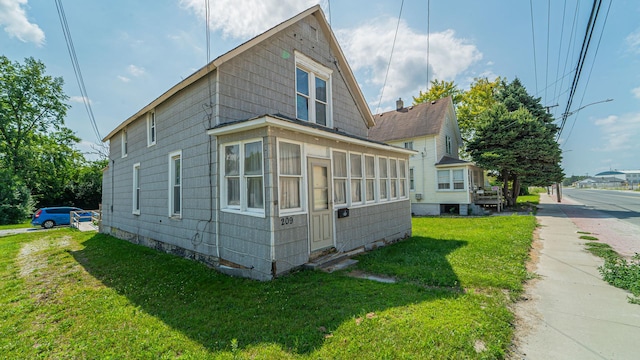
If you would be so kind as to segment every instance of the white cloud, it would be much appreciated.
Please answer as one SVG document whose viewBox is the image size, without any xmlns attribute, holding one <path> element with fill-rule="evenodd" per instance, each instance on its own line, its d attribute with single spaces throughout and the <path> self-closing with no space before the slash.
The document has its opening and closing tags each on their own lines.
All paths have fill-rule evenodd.
<svg viewBox="0 0 640 360">
<path fill-rule="evenodd" d="M 129 73 L 130 74 L 135 77 L 139 77 L 145 74 L 145 69 L 132 64 L 128 66 L 127 70 Z"/>
<path fill-rule="evenodd" d="M 631 91 L 634 96 L 635 97 L 639 99 L 640 99 L 640 87 L 638 87 L 631 90 Z"/>
<path fill-rule="evenodd" d="M 626 41 L 629 47 L 629 50 L 636 53 L 640 53 L 640 29 L 638 29 L 630 34 L 626 37 Z"/>
<path fill-rule="evenodd" d="M 398 19 L 388 18 L 386 19 L 375 19 L 369 23 L 353 29 L 342 29 L 335 32 L 338 37 L 350 64 L 354 70 L 365 70 L 367 79 L 367 85 L 376 86 L 381 88 L 384 83 Z M 392 61 L 384 91 L 383 104 L 401 97 L 417 96 L 420 89 L 424 90 L 427 84 L 427 34 L 417 32 L 410 28 L 405 21 L 401 21 L 399 27 Z M 430 79 L 453 80 L 460 74 L 467 70 L 471 65 L 481 59 L 482 55 L 475 45 L 471 44 L 465 39 L 457 38 L 453 30 L 446 31 L 430 34 L 429 41 L 429 70 Z"/>
<path fill-rule="evenodd" d="M 117 78 L 121 81 L 125 83 L 127 83 L 131 81 L 131 79 L 124 76 L 118 75 Z"/>
<path fill-rule="evenodd" d="M 605 118 L 595 120 L 595 125 L 599 127 L 602 138 L 597 150 L 604 151 L 619 151 L 632 149 L 640 151 L 640 144 L 636 141 L 640 136 L 640 113 L 633 113 L 620 116 L 612 115 Z"/>
<path fill-rule="evenodd" d="M 45 35 L 41 28 L 36 24 L 30 22 L 27 18 L 27 16 L 23 6 L 26 5 L 28 0 L 0 0 L 0 25 L 4 26 L 4 30 L 12 37 L 15 37 L 24 42 L 32 42 L 39 46 L 43 46 L 45 39 Z"/>
<path fill-rule="evenodd" d="M 222 31 L 223 37 L 242 38 L 248 38 L 257 35 L 302 11 L 320 2 L 316 0 L 218 0 L 210 2 L 210 26 L 212 31 Z M 201 19 L 205 19 L 206 15 L 204 2 L 200 0 L 180 0 L 181 6 L 193 12 Z"/>
<path fill-rule="evenodd" d="M 69 99 L 70 101 L 78 103 L 84 103 L 86 98 L 82 96 L 71 96 Z M 89 103 L 92 103 L 90 99 L 87 99 Z"/>
</svg>

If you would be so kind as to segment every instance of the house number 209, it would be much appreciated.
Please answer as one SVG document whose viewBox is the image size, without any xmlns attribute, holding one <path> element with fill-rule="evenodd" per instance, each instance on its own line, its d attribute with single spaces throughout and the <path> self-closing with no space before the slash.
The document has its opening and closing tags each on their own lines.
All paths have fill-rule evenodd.
<svg viewBox="0 0 640 360">
<path fill-rule="evenodd" d="M 288 225 L 293 224 L 294 220 L 294 218 L 292 217 L 282 217 L 281 219 L 280 217 L 281 225 Z"/>
</svg>

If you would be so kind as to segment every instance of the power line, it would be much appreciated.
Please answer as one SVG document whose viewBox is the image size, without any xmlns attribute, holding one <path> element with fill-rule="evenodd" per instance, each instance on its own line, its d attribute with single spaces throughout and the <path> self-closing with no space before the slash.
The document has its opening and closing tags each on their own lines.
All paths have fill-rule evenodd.
<svg viewBox="0 0 640 360">
<path fill-rule="evenodd" d="M 537 65 L 536 50 L 535 39 L 534 22 L 533 11 L 533 7 L 532 0 L 530 0 L 530 13 L 531 21 L 532 37 L 533 49 L 534 71 L 535 83 L 536 89 L 536 93 L 538 92 Z"/>
<path fill-rule="evenodd" d="M 583 108 L 582 106 L 588 85 L 592 74 L 596 59 L 604 32 L 612 3 L 612 0 L 610 0 L 608 8 L 604 19 L 602 28 L 596 48 L 594 54 L 593 60 L 585 86 L 585 90 L 581 99 L 579 109 Z M 564 144 L 567 142 L 578 119 L 578 114 L 573 122 L 569 132 L 565 139 Z M 613 99 L 608 99 L 602 102 L 610 101 Z M 599 101 L 595 103 L 600 103 Z"/>
<path fill-rule="evenodd" d="M 398 32 L 400 24 L 401 18 L 404 2 L 404 0 L 402 0 L 396 28 L 393 41 L 391 52 L 386 72 L 383 84 L 381 91 L 379 102 L 376 112 L 377 113 L 379 113 L 381 104 L 383 98 L 384 90 L 385 89 L 391 63 L 395 46 Z"/>
<path fill-rule="evenodd" d="M 95 120 L 90 101 L 85 85 L 71 35 L 62 3 L 62 0 L 56 0 L 55 2 L 58 14 L 61 24 L 67 47 L 76 79 L 78 84 L 82 99 L 84 105 L 94 132 L 99 142 L 102 142 L 102 136 L 101 136 Z"/>
<path fill-rule="evenodd" d="M 594 2 L 585 33 L 580 53 L 578 60 L 578 64 L 571 87 L 571 89 L 565 110 L 562 119 L 559 131 L 556 138 L 559 139 L 566 123 L 567 115 L 570 111 L 573 100 L 581 74 L 589 47 L 598 15 L 602 1 L 600 0 L 594 0 Z"/>
<path fill-rule="evenodd" d="M 547 22 L 547 32 L 546 53 L 546 59 L 545 80 L 545 89 L 544 98 L 546 102 L 547 100 L 547 93 L 548 83 L 549 61 L 549 55 L 550 33 L 550 26 L 551 8 L 551 4 L 550 0 L 548 0 Z"/>
<path fill-rule="evenodd" d="M 427 80 L 426 89 L 425 93 L 429 91 L 430 77 L 429 71 L 430 61 L 430 57 L 429 59 L 430 53 L 430 0 L 428 0 L 427 3 L 427 60 Z"/>
</svg>

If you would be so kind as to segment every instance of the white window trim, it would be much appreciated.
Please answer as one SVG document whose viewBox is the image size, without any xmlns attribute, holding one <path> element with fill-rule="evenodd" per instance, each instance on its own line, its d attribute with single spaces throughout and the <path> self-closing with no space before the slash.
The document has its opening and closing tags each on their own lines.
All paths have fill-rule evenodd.
<svg viewBox="0 0 640 360">
<path fill-rule="evenodd" d="M 136 215 L 140 215 L 140 202 L 141 198 L 140 179 L 140 163 L 133 164 L 133 173 L 132 171 L 133 178 L 132 207 L 132 214 Z"/>
<path fill-rule="evenodd" d="M 332 195 L 334 209 L 349 207 L 351 195 L 350 190 L 350 180 L 349 157 L 349 152 L 342 150 L 332 149 L 331 152 L 332 182 L 333 192 L 335 193 L 336 188 L 335 183 L 336 180 L 344 180 L 345 184 L 345 203 L 337 203 L 335 200 L 335 194 Z M 346 176 L 342 177 L 337 177 L 334 167 L 335 162 L 334 157 L 335 152 L 341 153 L 345 155 Z"/>
<path fill-rule="evenodd" d="M 316 77 L 326 81 L 327 89 L 327 106 L 326 113 L 327 117 L 325 126 L 329 128 L 333 128 L 332 103 L 332 76 L 333 70 L 322 65 L 316 62 L 312 59 L 297 51 L 295 51 L 295 55 L 296 69 L 299 68 L 309 73 L 309 106 L 308 110 L 309 120 L 310 123 L 316 123 L 315 114 L 315 105 L 316 101 L 315 86 L 312 86 L 312 82 Z M 297 80 L 294 83 L 294 93 L 297 99 Z M 297 104 L 296 107 L 296 118 L 298 118 L 297 111 Z M 295 98 L 294 101 L 298 102 Z"/>
<path fill-rule="evenodd" d="M 468 182 L 467 176 L 465 176 L 465 168 L 450 168 L 448 169 L 437 169 L 435 174 L 436 178 L 436 191 L 441 192 L 463 192 L 467 191 L 469 185 Z M 438 174 L 439 171 L 449 171 L 449 189 L 439 189 L 439 185 Z M 453 172 L 455 170 L 463 170 L 463 182 L 464 184 L 462 189 L 454 189 Z"/>
<path fill-rule="evenodd" d="M 279 207 L 279 214 L 293 215 L 298 214 L 307 214 L 307 186 L 306 181 L 307 177 L 306 170 L 306 156 L 304 152 L 305 148 L 303 143 L 294 141 L 277 139 L 277 171 L 278 177 L 277 181 L 278 187 L 278 194 L 280 194 L 280 176 L 287 177 L 298 177 L 294 175 L 281 175 L 280 168 L 280 144 L 281 142 L 298 145 L 300 146 L 301 175 L 299 176 L 300 180 L 300 192 L 299 196 L 300 200 L 300 208 L 283 209 Z M 280 204 L 279 199 L 278 200 L 278 204 Z"/>
<path fill-rule="evenodd" d="M 398 186 L 399 184 L 398 193 L 398 198 L 403 199 L 407 198 L 409 193 L 408 172 L 408 161 L 404 159 L 399 158 L 397 159 L 398 169 Z M 404 184 L 404 196 L 400 190 L 402 189 L 401 184 Z M 402 175 L 404 171 L 404 178 Z M 401 165 L 404 163 L 404 166 Z M 399 171 L 402 169 L 403 171 Z"/>
<path fill-rule="evenodd" d="M 378 186 L 377 196 L 376 196 L 379 202 L 386 202 L 390 200 L 390 185 L 389 178 L 390 180 L 389 165 L 389 157 L 383 156 L 377 156 L 376 159 L 377 180 Z M 386 168 L 387 176 L 384 178 L 382 178 L 382 169 L 380 166 L 380 159 L 386 159 Z M 385 179 L 386 189 L 386 196 L 382 197 L 380 190 L 380 182 Z"/>
<path fill-rule="evenodd" d="M 389 188 L 388 187 L 389 195 L 391 200 L 396 200 L 400 199 L 399 173 L 398 169 L 399 165 L 399 159 L 397 158 L 390 157 L 387 162 L 388 166 L 388 170 Z M 395 163 L 395 177 L 391 176 L 393 175 L 391 170 L 392 168 L 391 163 L 392 159 Z M 391 188 L 391 182 L 395 182 L 395 187 L 396 193 L 394 197 Z"/>
<path fill-rule="evenodd" d="M 147 147 L 149 147 L 155 145 L 157 141 L 157 121 L 155 115 L 155 110 L 151 111 L 147 114 Z M 154 137 L 153 135 L 152 137 L 152 130 L 153 132 Z"/>
<path fill-rule="evenodd" d="M 377 158 L 372 154 L 367 154 L 365 153 L 363 157 L 363 175 L 364 183 L 363 194 L 364 192 L 363 201 L 367 204 L 374 204 L 379 197 L 377 190 L 378 183 L 378 178 L 376 172 L 376 166 Z M 373 178 L 367 176 L 366 169 L 366 162 L 367 158 L 373 158 Z M 373 179 L 373 200 L 367 200 L 367 181 Z"/>
<path fill-rule="evenodd" d="M 179 150 L 169 153 L 168 158 L 168 216 L 171 218 L 176 218 L 181 219 L 183 212 L 183 186 L 184 180 L 182 176 L 184 165 L 182 154 L 182 150 Z M 173 162 L 175 158 L 180 158 L 180 210 L 179 214 L 173 213 L 174 203 L 173 192 L 174 171 Z"/>
<path fill-rule="evenodd" d="M 267 205 L 265 199 L 266 192 L 264 170 L 264 144 L 262 138 L 254 138 L 245 140 L 220 144 L 219 152 L 220 174 L 219 185 L 220 183 L 220 198 L 221 210 L 225 212 L 247 215 L 264 218 L 265 216 L 265 208 Z M 244 145 L 250 143 L 254 143 L 259 141 L 263 149 L 262 156 L 262 165 L 263 193 L 263 208 L 261 209 L 247 207 L 247 197 L 246 190 L 247 181 L 244 172 Z M 239 145 L 239 157 L 240 161 L 239 166 L 240 190 L 240 206 L 231 206 L 227 204 L 227 184 L 225 180 L 225 146 Z"/>
<path fill-rule="evenodd" d="M 347 164 L 348 186 L 347 186 L 349 197 L 348 204 L 356 206 L 357 205 L 364 205 L 366 197 L 365 190 L 363 187 L 365 176 L 364 172 L 363 155 L 362 153 L 354 152 L 349 152 L 347 156 Z M 360 171 L 361 175 L 359 179 L 360 185 L 360 201 L 356 202 L 353 201 L 352 192 L 352 181 L 354 180 L 351 173 L 351 156 L 354 155 L 360 157 Z"/>
<path fill-rule="evenodd" d="M 124 158 L 128 156 L 128 135 L 127 130 L 126 128 L 122 130 L 121 137 L 121 157 Z"/>
</svg>

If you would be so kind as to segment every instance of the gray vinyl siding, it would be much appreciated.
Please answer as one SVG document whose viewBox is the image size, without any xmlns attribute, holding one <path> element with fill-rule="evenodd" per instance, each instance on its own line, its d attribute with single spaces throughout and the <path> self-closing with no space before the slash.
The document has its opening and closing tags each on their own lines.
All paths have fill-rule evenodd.
<svg viewBox="0 0 640 360">
<path fill-rule="evenodd" d="M 340 71 L 333 61 L 334 58 L 328 42 L 322 33 L 315 17 L 309 16 L 302 21 L 293 25 L 245 52 L 224 63 L 218 68 L 220 85 L 220 123 L 241 120 L 267 114 L 281 114 L 291 118 L 296 118 L 295 99 L 295 51 L 299 51 L 324 66 L 332 69 L 332 88 L 333 126 L 353 135 L 367 137 L 367 129 L 364 119 L 355 106 L 355 102 L 345 83 Z M 318 41 L 309 38 L 310 26 L 318 29 Z"/>
<path fill-rule="evenodd" d="M 209 149 L 217 146 L 215 140 L 206 134 L 209 124 L 208 114 L 204 110 L 204 106 L 209 104 L 209 80 L 204 78 L 167 100 L 155 109 L 157 142 L 152 147 L 147 147 L 147 133 L 146 114 L 127 126 L 128 140 L 128 156 L 121 158 L 121 137 L 118 133 L 111 140 L 110 166 L 106 173 L 105 189 L 108 194 L 113 188 L 113 208 L 111 212 L 110 196 L 103 197 L 103 207 L 105 214 L 102 220 L 106 230 L 136 234 L 140 237 L 149 238 L 186 249 L 202 252 L 209 255 L 213 254 L 215 227 L 212 222 L 211 191 L 215 191 L 217 172 L 217 156 L 211 156 L 212 163 L 209 167 Z M 169 153 L 182 150 L 182 219 L 168 218 L 169 193 Z M 132 215 L 133 167 L 134 163 L 140 163 L 140 186 L 141 190 L 140 215 Z M 211 89 L 215 97 L 215 76 L 211 81 Z M 113 184 L 109 181 L 112 174 L 114 179 Z"/>
<path fill-rule="evenodd" d="M 348 251 L 378 241 L 390 242 L 407 237 L 411 235 L 411 223 L 410 204 L 409 199 L 396 201 L 368 206 L 359 207 L 350 209 L 349 217 L 338 219 L 335 220 L 337 242 L 335 247 L 340 251 Z"/>
<path fill-rule="evenodd" d="M 282 227 L 278 211 L 277 139 L 288 139 L 316 149 L 326 149 L 325 153 L 311 155 L 330 158 L 332 148 L 384 156 L 407 158 L 392 151 L 341 142 L 270 127 L 255 129 L 218 137 L 207 135 L 207 130 L 221 123 L 248 119 L 268 114 L 280 114 L 295 119 L 295 50 L 300 52 L 332 70 L 332 108 L 333 126 L 343 132 L 363 137 L 368 136 L 365 122 L 336 64 L 328 41 L 324 36 L 315 17 L 310 16 L 224 62 L 215 70 L 166 99 L 155 108 L 157 142 L 154 146 L 147 147 L 146 113 L 128 125 L 128 156 L 121 158 L 121 131 L 110 138 L 110 163 L 103 176 L 103 231 L 128 241 L 189 258 L 200 260 L 227 273 L 266 280 L 304 264 L 309 260 L 308 212 L 292 215 L 294 223 Z M 226 143 L 250 139 L 263 139 L 265 216 L 255 216 L 219 209 L 220 147 Z M 347 251 L 379 240 L 390 241 L 405 237 L 411 230 L 409 200 L 354 206 L 349 218 L 335 220 L 337 249 Z M 182 151 L 182 218 L 169 217 L 169 153 Z M 133 190 L 133 166 L 136 162 L 140 164 L 140 215 L 132 214 Z M 318 41 L 311 35 L 311 25 L 318 30 Z M 302 188 L 306 191 L 308 178 L 303 178 Z"/>
</svg>

